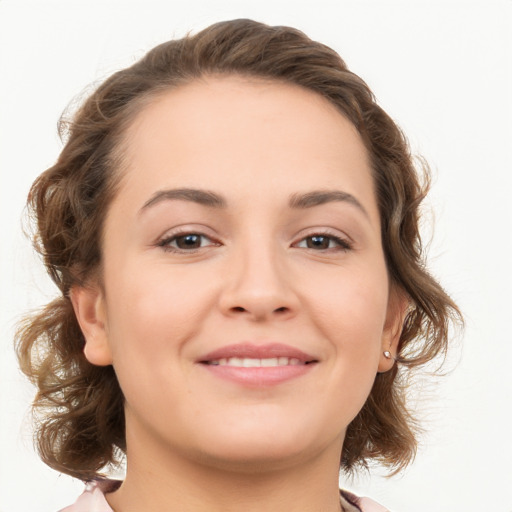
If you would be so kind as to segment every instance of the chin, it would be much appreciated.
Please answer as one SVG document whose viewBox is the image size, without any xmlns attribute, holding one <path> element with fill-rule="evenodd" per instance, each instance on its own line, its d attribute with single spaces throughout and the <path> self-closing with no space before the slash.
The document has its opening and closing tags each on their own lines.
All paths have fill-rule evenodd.
<svg viewBox="0 0 512 512">
<path fill-rule="evenodd" d="M 306 449 L 297 447 L 291 449 L 287 446 L 276 446 L 275 443 L 246 443 L 238 447 L 231 445 L 227 450 L 223 451 L 217 450 L 213 451 L 210 449 L 202 451 L 198 454 L 201 462 L 205 465 L 225 471 L 247 474 L 267 473 L 270 471 L 277 471 L 286 469 L 306 460 L 311 456 Z"/>
<path fill-rule="evenodd" d="M 258 473 L 284 469 L 306 461 L 313 458 L 327 447 L 332 441 L 331 437 L 321 432 L 308 432 L 305 428 L 295 428 L 288 424 L 279 426 L 267 424 L 267 428 L 262 429 L 260 424 L 258 428 L 244 430 L 242 425 L 237 425 L 236 430 L 222 431 L 216 435 L 210 431 L 207 444 L 203 442 L 198 454 L 203 463 L 225 470 L 243 473 Z M 342 438 L 337 436 L 336 442 Z"/>
</svg>

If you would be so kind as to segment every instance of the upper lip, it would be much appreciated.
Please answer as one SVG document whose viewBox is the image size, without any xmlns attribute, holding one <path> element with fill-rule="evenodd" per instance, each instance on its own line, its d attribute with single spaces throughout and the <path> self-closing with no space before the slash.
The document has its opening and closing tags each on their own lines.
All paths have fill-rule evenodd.
<svg viewBox="0 0 512 512">
<path fill-rule="evenodd" d="M 276 343 L 256 344 L 247 342 L 230 344 L 210 352 L 199 358 L 197 362 L 208 362 L 226 358 L 247 358 L 260 359 L 282 357 L 296 358 L 305 363 L 308 362 L 318 361 L 315 357 L 287 344 Z"/>
</svg>

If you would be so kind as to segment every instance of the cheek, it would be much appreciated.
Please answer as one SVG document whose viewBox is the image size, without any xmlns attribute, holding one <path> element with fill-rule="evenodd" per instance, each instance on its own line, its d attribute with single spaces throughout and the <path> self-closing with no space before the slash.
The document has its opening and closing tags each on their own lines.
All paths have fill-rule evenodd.
<svg viewBox="0 0 512 512">
<path fill-rule="evenodd" d="M 310 306 L 316 311 L 310 316 L 317 319 L 318 328 L 324 330 L 335 346 L 358 353 L 364 353 L 370 346 L 380 343 L 386 317 L 388 297 L 388 283 L 387 272 L 383 265 L 377 265 L 372 269 L 368 267 L 359 271 L 342 271 L 328 279 L 323 280 L 323 286 L 318 286 L 314 295 L 309 302 Z"/>
<path fill-rule="evenodd" d="M 316 327 L 328 342 L 331 355 L 332 387 L 329 391 L 338 397 L 350 395 L 357 408 L 362 406 L 368 395 L 378 370 L 383 332 L 386 318 L 388 295 L 388 283 L 386 269 L 377 265 L 373 271 L 368 267 L 365 272 L 351 272 L 337 280 L 326 281 L 322 293 L 317 293 L 309 303 L 312 310 L 310 317 L 315 319 Z"/>
<path fill-rule="evenodd" d="M 169 267 L 156 272 L 151 265 L 139 265 L 136 271 L 125 268 L 112 269 L 109 275 L 110 281 L 105 283 L 108 296 L 108 334 L 113 356 L 113 365 L 128 406 L 139 414 L 151 416 L 152 411 L 161 411 L 164 396 L 168 407 L 178 410 L 183 397 L 188 393 L 187 380 L 174 378 L 190 370 L 183 362 L 188 340 L 194 339 L 201 324 L 201 318 L 211 301 L 212 290 L 195 280 Z"/>
<path fill-rule="evenodd" d="M 110 281 L 106 283 L 108 298 L 109 337 L 115 358 L 127 353 L 135 353 L 146 360 L 151 359 L 158 360 L 171 351 L 176 352 L 187 340 L 193 337 L 199 327 L 201 317 L 214 301 L 215 292 L 200 272 L 189 273 L 176 267 L 164 266 L 157 268 L 150 264 L 146 265 L 138 264 L 136 268 L 111 268 Z"/>
</svg>

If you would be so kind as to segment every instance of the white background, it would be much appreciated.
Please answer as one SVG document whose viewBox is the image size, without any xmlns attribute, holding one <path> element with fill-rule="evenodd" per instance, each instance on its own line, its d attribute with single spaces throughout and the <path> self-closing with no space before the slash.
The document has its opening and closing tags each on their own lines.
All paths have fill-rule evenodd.
<svg viewBox="0 0 512 512">
<path fill-rule="evenodd" d="M 158 2 L 0 1 L 0 421 L 0 512 L 51 512 L 75 500 L 83 485 L 46 468 L 32 451 L 28 409 L 34 391 L 17 370 L 12 348 L 13 325 L 23 312 L 47 301 L 55 292 L 21 232 L 21 217 L 26 194 L 33 179 L 56 160 L 60 148 L 55 122 L 68 103 L 89 84 L 134 61 L 155 44 L 225 19 L 247 16 L 266 23 L 292 25 L 336 49 L 354 71 L 369 83 L 381 104 L 408 134 L 414 151 L 422 153 L 429 161 L 436 175 L 428 206 L 434 210 L 434 238 L 430 248 L 431 268 L 466 314 L 467 328 L 460 348 L 453 351 L 452 364 L 460 359 L 455 370 L 435 385 L 419 388 L 427 430 L 415 464 L 403 474 L 390 480 L 374 475 L 341 484 L 380 501 L 395 512 L 512 512 L 512 376 L 511 294 L 512 215 L 510 209 L 512 185 L 512 0 L 453 1 L 321 0 L 298 1 L 197 0 Z"/>
</svg>

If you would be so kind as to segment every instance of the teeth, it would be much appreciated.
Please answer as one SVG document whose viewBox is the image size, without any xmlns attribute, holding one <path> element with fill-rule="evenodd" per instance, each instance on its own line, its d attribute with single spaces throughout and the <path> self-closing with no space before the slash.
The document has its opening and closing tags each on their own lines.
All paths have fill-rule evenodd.
<svg viewBox="0 0 512 512">
<path fill-rule="evenodd" d="M 224 358 L 207 363 L 212 365 L 242 367 L 272 367 L 294 365 L 299 365 L 306 364 L 297 358 L 281 357 L 257 359 L 258 358 L 243 358 L 234 357 L 230 358 Z"/>
</svg>

